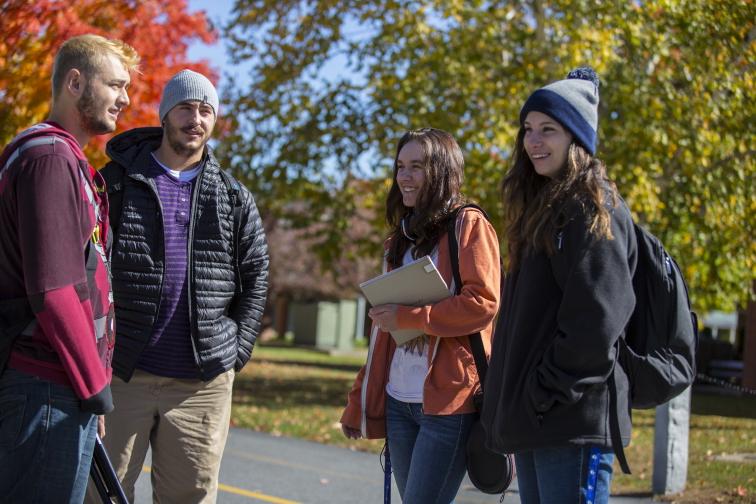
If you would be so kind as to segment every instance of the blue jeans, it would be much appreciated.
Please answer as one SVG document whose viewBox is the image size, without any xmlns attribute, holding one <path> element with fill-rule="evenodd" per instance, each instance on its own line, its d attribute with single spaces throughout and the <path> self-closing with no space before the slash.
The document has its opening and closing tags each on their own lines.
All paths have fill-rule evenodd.
<svg viewBox="0 0 756 504">
<path fill-rule="evenodd" d="M 466 471 L 465 444 L 474 418 L 474 414 L 438 415 L 425 415 L 422 410 L 422 404 L 401 402 L 388 395 L 386 416 L 388 443 L 394 476 L 403 502 L 410 504 L 446 504 L 453 502 Z"/>
<path fill-rule="evenodd" d="M 83 501 L 89 474 L 97 426 L 96 415 L 80 411 L 80 402 L 71 388 L 11 369 L 6 369 L 0 380 L 0 472 L 0 495 L 5 502 L 22 503 L 64 503 L 79 504 Z"/>
<path fill-rule="evenodd" d="M 526 504 L 578 504 L 608 504 L 612 474 L 613 452 L 610 448 L 601 448 L 593 446 L 571 446 L 567 447 L 538 449 L 514 454 L 521 503 Z"/>
</svg>

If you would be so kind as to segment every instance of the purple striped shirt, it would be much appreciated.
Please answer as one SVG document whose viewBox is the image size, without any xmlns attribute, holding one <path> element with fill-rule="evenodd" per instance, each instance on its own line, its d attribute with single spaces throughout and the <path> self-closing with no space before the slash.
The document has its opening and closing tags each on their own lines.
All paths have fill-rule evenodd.
<svg viewBox="0 0 756 504">
<path fill-rule="evenodd" d="M 165 254 L 165 261 L 160 308 L 151 339 L 140 357 L 137 367 L 152 374 L 176 378 L 200 378 L 199 369 L 195 359 L 190 331 L 188 288 L 188 237 L 191 209 L 192 192 L 196 178 L 189 181 L 180 181 L 170 175 L 153 159 L 153 174 L 162 206 Z"/>
</svg>

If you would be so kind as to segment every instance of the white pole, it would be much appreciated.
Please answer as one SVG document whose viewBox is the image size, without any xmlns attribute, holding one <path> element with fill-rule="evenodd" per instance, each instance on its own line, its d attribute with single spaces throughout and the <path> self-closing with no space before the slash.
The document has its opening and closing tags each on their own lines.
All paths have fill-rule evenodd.
<svg viewBox="0 0 756 504">
<path fill-rule="evenodd" d="M 652 486 L 653 493 L 666 495 L 679 493 L 685 490 L 687 475 L 689 439 L 689 430 L 691 395 L 690 386 L 687 390 L 667 403 L 657 407 L 655 421 L 653 473 Z"/>
</svg>

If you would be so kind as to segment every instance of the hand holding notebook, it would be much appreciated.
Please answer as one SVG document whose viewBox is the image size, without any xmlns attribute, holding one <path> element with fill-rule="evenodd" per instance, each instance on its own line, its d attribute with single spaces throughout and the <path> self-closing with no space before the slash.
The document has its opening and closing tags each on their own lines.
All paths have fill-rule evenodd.
<svg viewBox="0 0 756 504">
<path fill-rule="evenodd" d="M 372 306 L 378 306 L 384 304 L 396 304 L 414 306 L 423 306 L 435 303 L 452 295 L 443 279 L 429 256 L 423 257 L 360 284 L 360 288 L 365 296 Z M 419 329 L 398 329 L 390 332 L 398 346 L 424 333 Z"/>
</svg>

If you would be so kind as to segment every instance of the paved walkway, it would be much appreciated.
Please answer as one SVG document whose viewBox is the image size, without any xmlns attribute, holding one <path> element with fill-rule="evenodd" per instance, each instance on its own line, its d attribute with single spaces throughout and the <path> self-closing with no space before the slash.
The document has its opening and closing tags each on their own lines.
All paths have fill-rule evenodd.
<svg viewBox="0 0 756 504">
<path fill-rule="evenodd" d="M 272 436 L 243 429 L 231 428 L 220 473 L 221 488 L 218 498 L 218 504 L 250 504 L 264 502 L 279 504 L 316 503 L 340 504 L 383 503 L 383 475 L 377 455 L 371 454 L 295 439 Z M 483 494 L 473 487 L 469 480 L 465 479 L 455 502 L 459 504 L 498 504 L 500 496 Z M 148 459 L 145 469 L 137 483 L 136 504 L 145 504 L 151 502 L 151 491 Z M 611 504 L 642 504 L 654 502 L 647 498 L 616 497 L 611 499 Z M 520 502 L 516 482 L 506 495 L 503 504 L 516 504 Z M 392 502 L 396 504 L 401 502 L 395 486 L 393 487 Z"/>
</svg>

